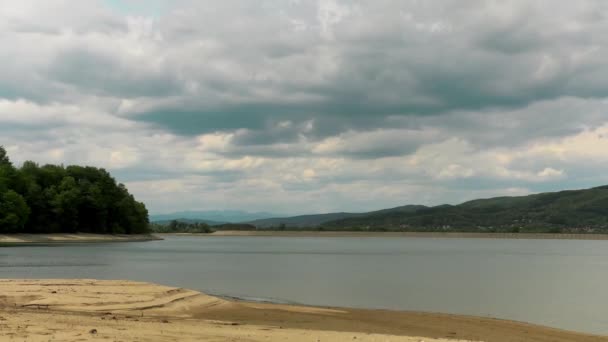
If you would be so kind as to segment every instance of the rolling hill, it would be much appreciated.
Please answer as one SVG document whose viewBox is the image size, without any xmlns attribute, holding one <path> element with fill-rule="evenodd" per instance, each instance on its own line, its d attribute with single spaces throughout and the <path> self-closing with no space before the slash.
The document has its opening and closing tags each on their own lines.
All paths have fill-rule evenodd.
<svg viewBox="0 0 608 342">
<path fill-rule="evenodd" d="M 280 217 L 261 219 L 247 222 L 259 228 L 266 228 L 277 227 L 284 225 L 287 227 L 297 228 L 310 227 L 316 227 L 324 223 L 336 220 L 353 217 L 364 214 L 350 213 L 329 213 L 325 214 L 318 214 L 304 215 L 289 217 Z"/>
<path fill-rule="evenodd" d="M 460 231 L 505 232 L 608 232 L 608 185 L 584 190 L 573 190 L 514 197 L 501 197 L 475 200 L 456 205 L 445 205 L 434 207 L 424 207 L 411 211 L 381 211 L 353 217 L 343 218 L 323 223 L 323 228 L 330 230 L 390 230 L 413 231 Z"/>
<path fill-rule="evenodd" d="M 287 228 L 313 228 L 321 226 L 329 222 L 351 218 L 364 217 L 370 215 L 388 213 L 403 213 L 410 212 L 427 207 L 424 206 L 412 205 L 403 206 L 366 213 L 348 213 L 344 212 L 320 214 L 304 215 L 289 217 L 281 217 L 256 220 L 247 222 L 261 229 L 279 227 L 283 225 Z"/>
<path fill-rule="evenodd" d="M 248 213 L 238 212 L 232 217 L 212 215 L 215 220 L 203 215 L 216 212 L 188 212 L 201 218 L 175 217 L 184 222 L 203 222 L 221 229 L 231 230 L 231 225 L 220 225 L 227 222 L 240 223 L 239 229 L 251 230 L 254 225 L 256 229 L 269 229 L 355 231 L 417 231 L 500 232 L 564 232 L 581 233 L 608 232 L 608 186 L 601 186 L 596 188 L 543 193 L 525 196 L 492 198 L 472 200 L 458 205 L 443 205 L 432 207 L 417 205 L 409 205 L 363 213 L 350 213 L 344 212 L 283 217 L 260 218 L 255 216 L 265 213 Z M 171 221 L 167 218 L 158 221 Z M 248 220 L 238 220 L 242 218 L 251 218 Z M 217 218 L 226 218 L 226 220 L 217 220 Z"/>
</svg>

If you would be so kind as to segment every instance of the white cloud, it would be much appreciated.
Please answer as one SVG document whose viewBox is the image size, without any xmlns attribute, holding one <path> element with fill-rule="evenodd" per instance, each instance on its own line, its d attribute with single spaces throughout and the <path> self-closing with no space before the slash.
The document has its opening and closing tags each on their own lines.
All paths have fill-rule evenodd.
<svg viewBox="0 0 608 342">
<path fill-rule="evenodd" d="M 552 168 L 546 168 L 541 171 L 538 172 L 537 175 L 542 178 L 559 178 L 563 176 L 565 171 L 561 170 L 557 170 Z"/>
<path fill-rule="evenodd" d="M 0 140 L 17 163 L 31 158 L 40 162 L 90 164 L 108 168 L 154 211 L 215 208 L 309 212 L 377 208 L 410 203 L 436 204 L 504 194 L 525 194 L 536 191 L 595 185 L 608 181 L 605 170 L 608 165 L 608 65 L 605 60 L 608 5 L 601 1 L 531 1 L 487 2 L 388 0 L 347 2 L 338 0 L 245 2 L 232 0 L 218 2 L 183 0 L 168 2 L 152 11 L 116 11 L 100 1 L 53 0 L 43 1 L 24 0 L 0 5 L 0 89 Z"/>
</svg>

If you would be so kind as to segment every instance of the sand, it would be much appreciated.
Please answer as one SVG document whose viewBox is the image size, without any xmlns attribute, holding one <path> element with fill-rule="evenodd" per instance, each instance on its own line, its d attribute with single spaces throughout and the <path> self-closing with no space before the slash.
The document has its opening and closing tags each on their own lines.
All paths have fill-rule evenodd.
<svg viewBox="0 0 608 342">
<path fill-rule="evenodd" d="M 372 310 L 362 310 L 235 302 L 210 296 L 194 291 L 128 281 L 64 280 L 0 280 L 0 341 L 14 341 L 228 341 L 405 341 L 409 342 L 470 341 L 608 341 L 608 338 L 575 333 L 514 322 L 464 316 Z"/>
<path fill-rule="evenodd" d="M 91 243 L 114 242 L 129 242 L 142 241 L 161 240 L 161 238 L 151 235 L 113 235 L 91 234 L 79 233 L 77 234 L 0 234 L 0 246 L 25 245 L 55 244 L 76 243 Z"/>
</svg>

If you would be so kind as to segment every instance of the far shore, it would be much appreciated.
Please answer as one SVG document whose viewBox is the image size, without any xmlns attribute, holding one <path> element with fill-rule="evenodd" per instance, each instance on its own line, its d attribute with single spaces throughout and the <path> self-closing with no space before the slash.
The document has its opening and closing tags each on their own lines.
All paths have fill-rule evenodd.
<svg viewBox="0 0 608 342">
<path fill-rule="evenodd" d="M 578 240 L 608 240 L 608 234 L 569 234 L 565 233 L 561 234 L 537 233 L 468 233 L 452 232 L 448 233 L 436 232 L 365 232 L 343 231 L 338 232 L 334 231 L 270 231 L 266 230 L 250 231 L 235 231 L 222 230 L 209 234 L 174 233 L 160 234 L 156 234 L 160 236 L 184 236 L 217 237 L 246 236 L 253 237 L 358 237 L 362 238 L 367 237 L 400 237 L 423 238 L 473 238 L 496 239 L 555 239 Z"/>
<path fill-rule="evenodd" d="M 467 316 L 432 313 L 389 311 L 240 302 L 223 299 L 190 290 L 129 281 L 71 280 L 0 280 L 0 335 L 10 340 L 45 341 L 53 340 L 70 341 L 90 341 L 108 339 L 118 341 L 240 341 L 244 342 L 279 341 L 348 341 L 459 342 L 470 341 L 505 342 L 516 341 L 539 342 L 608 342 L 608 337 L 573 332 L 513 321 Z"/>
<path fill-rule="evenodd" d="M 132 235 L 112 235 L 94 234 L 78 233 L 76 234 L 0 234 L 0 247 L 5 246 L 38 245 L 63 244 L 76 243 L 99 243 L 122 242 L 140 242 L 147 241 L 162 240 L 162 238 L 150 234 Z"/>
</svg>

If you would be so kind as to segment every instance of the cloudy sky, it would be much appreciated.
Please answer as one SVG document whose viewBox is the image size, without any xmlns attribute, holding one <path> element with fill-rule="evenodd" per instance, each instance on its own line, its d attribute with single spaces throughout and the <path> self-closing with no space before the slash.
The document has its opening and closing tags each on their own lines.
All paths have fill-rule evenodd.
<svg viewBox="0 0 608 342">
<path fill-rule="evenodd" d="M 44 163 L 85 164 L 106 167 L 155 213 L 183 210 L 238 209 L 290 214 L 341 210 L 358 211 L 402 205 L 456 203 L 473 198 L 608 185 L 608 2 L 601 0 L 515 0 L 509 1 L 405 0 L 0 0 L 0 141 L 17 164 L 29 159 Z"/>
</svg>

